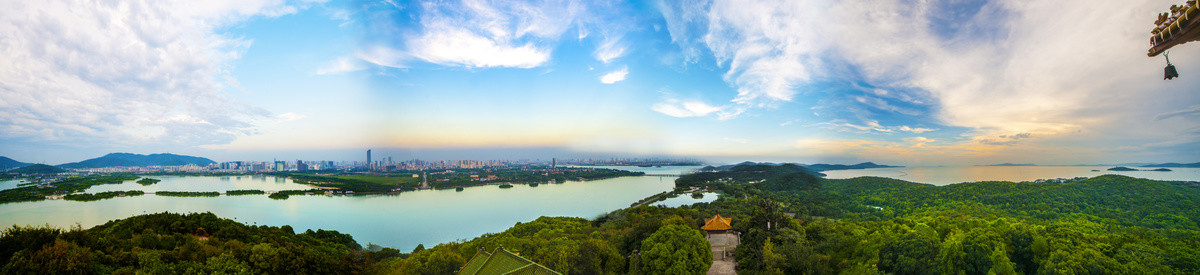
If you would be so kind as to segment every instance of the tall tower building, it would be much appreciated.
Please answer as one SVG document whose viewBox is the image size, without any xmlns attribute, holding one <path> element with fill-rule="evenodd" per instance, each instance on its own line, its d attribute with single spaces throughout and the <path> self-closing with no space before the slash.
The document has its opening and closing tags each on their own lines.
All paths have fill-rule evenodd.
<svg viewBox="0 0 1200 275">
<path fill-rule="evenodd" d="M 366 160 L 366 164 L 369 170 L 371 167 L 371 149 L 368 149 L 366 155 L 367 159 Z"/>
</svg>

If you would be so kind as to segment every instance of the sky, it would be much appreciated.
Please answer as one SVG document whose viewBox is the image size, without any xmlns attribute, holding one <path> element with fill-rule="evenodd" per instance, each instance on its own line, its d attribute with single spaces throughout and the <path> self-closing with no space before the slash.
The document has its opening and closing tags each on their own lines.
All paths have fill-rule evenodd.
<svg viewBox="0 0 1200 275">
<path fill-rule="evenodd" d="M 686 157 L 726 163 L 748 160 L 817 163 L 875 162 L 897 165 L 980 165 L 1002 163 L 1070 164 L 1200 162 L 1200 46 L 1185 43 L 1169 52 L 1182 77 L 1163 81 L 1164 57 L 1146 57 L 1152 21 L 1176 1 L 960 1 L 656 0 L 636 1 L 406 1 L 260 0 L 148 1 L 0 0 L 0 60 L 0 154 L 20 161 L 55 164 L 77 161 L 113 152 L 189 154 L 221 161 L 286 159 L 359 160 L 367 149 L 398 159 L 489 159 L 599 157 Z"/>
</svg>

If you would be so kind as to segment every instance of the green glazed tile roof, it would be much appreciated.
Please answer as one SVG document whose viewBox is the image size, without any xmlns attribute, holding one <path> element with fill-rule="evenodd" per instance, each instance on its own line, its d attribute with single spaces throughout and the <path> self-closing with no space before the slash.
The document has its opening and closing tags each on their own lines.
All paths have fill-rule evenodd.
<svg viewBox="0 0 1200 275">
<path fill-rule="evenodd" d="M 560 273 L 512 253 L 499 246 L 493 253 L 488 253 L 480 251 L 471 259 L 466 263 L 459 273 L 461 275 L 491 275 L 514 274 L 550 274 L 561 275 Z"/>
</svg>

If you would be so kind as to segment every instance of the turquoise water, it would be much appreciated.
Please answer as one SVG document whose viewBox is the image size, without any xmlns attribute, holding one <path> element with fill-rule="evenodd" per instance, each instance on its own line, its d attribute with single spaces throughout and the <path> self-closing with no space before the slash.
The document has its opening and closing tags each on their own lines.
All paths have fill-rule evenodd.
<svg viewBox="0 0 1200 275">
<path fill-rule="evenodd" d="M 651 206 L 680 207 L 678 206 L 691 205 L 696 203 L 707 202 L 711 202 L 717 200 L 719 195 L 715 193 L 708 192 L 706 193 L 701 193 L 702 198 L 699 199 L 693 198 L 691 194 L 684 194 L 657 202 L 651 204 Z"/>
<path fill-rule="evenodd" d="M 121 184 L 99 185 L 91 187 L 84 192 L 93 193 L 108 191 L 116 191 L 139 190 L 147 192 L 170 191 L 223 192 L 221 191 L 255 189 L 267 191 L 290 190 L 303 190 L 312 189 L 312 187 L 295 183 L 290 179 L 283 177 L 252 175 L 239 176 L 210 177 L 206 176 L 150 176 L 144 177 L 162 180 L 155 184 L 144 186 L 133 181 L 127 181 Z"/>
<path fill-rule="evenodd" d="M 21 180 L 13 179 L 15 180 L 4 180 L 0 181 L 0 190 L 4 190 L 17 188 L 18 186 L 21 182 Z"/>
<path fill-rule="evenodd" d="M 86 228 L 112 220 L 145 213 L 164 212 L 213 212 L 219 216 L 250 224 L 278 226 L 290 225 L 299 231 L 307 229 L 331 229 L 350 234 L 362 245 L 372 243 L 407 251 L 419 244 L 431 245 L 463 239 L 470 239 L 486 233 L 503 231 L 518 222 L 527 222 L 542 216 L 565 216 L 593 218 L 605 213 L 624 208 L 640 199 L 673 189 L 674 177 L 643 176 L 558 184 L 542 184 L 537 187 L 517 185 L 509 189 L 500 189 L 496 186 L 471 187 L 459 192 L 452 190 L 429 190 L 401 193 L 397 195 L 337 196 L 293 196 L 286 200 L 272 200 L 263 195 L 206 197 L 168 197 L 149 195 L 84 202 L 57 200 L 0 204 L 0 226 L 47 224 L 60 227 L 79 225 Z M 164 181 L 147 187 L 130 182 L 119 185 L 93 186 L 88 192 L 107 190 L 134 190 L 218 191 L 238 189 L 297 189 L 290 181 L 273 178 L 264 180 L 243 176 L 243 179 L 211 177 L 157 177 Z"/>
<path fill-rule="evenodd" d="M 1032 181 L 1040 179 L 1072 178 L 1077 177 L 1093 177 L 1108 174 L 1114 174 L 1142 178 L 1161 180 L 1192 181 L 1200 181 L 1200 168 L 1169 168 L 1171 172 L 1137 171 L 1121 172 L 1105 170 L 1113 166 L 969 166 L 967 167 L 909 167 L 824 171 L 828 178 L 839 179 L 867 176 L 886 177 L 927 184 L 942 185 L 964 182 L 991 181 Z M 1136 167 L 1141 170 L 1156 169 L 1153 167 Z"/>
</svg>

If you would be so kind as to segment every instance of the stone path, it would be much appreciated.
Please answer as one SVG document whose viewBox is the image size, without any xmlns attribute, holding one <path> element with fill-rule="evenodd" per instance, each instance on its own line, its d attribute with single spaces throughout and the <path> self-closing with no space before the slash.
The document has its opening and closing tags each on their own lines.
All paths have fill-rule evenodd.
<svg viewBox="0 0 1200 275">
<path fill-rule="evenodd" d="M 736 274 L 735 268 L 736 264 L 733 252 L 736 248 L 739 241 L 737 236 L 732 233 L 722 233 L 720 234 L 710 234 L 707 239 L 710 242 L 713 253 L 713 262 L 706 274 L 713 275 L 729 275 Z"/>
</svg>

